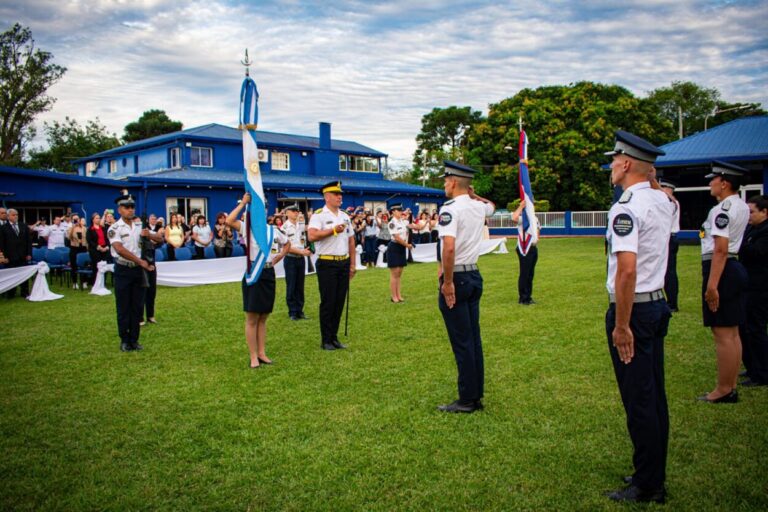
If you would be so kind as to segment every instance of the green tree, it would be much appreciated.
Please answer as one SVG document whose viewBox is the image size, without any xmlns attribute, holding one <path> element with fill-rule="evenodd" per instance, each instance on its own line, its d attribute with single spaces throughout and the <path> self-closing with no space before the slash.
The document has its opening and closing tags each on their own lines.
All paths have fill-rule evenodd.
<svg viewBox="0 0 768 512">
<path fill-rule="evenodd" d="M 705 117 L 713 112 L 720 98 L 720 92 L 714 88 L 705 88 L 693 82 L 674 81 L 669 87 L 658 88 L 650 92 L 647 99 L 665 118 L 673 122 L 677 128 L 679 139 L 703 129 Z"/>
<path fill-rule="evenodd" d="M 45 94 L 47 90 L 61 78 L 67 69 L 53 63 L 53 54 L 36 48 L 30 29 L 16 23 L 8 30 L 0 35 L 0 163 L 18 166 L 22 160 L 25 145 L 34 135 L 33 121 L 37 115 L 50 109 L 55 99 Z"/>
<path fill-rule="evenodd" d="M 64 172 L 76 172 L 78 168 L 70 162 L 74 159 L 80 158 L 119 146 L 120 142 L 115 134 L 110 134 L 98 119 L 87 121 L 85 125 L 81 126 L 73 119 L 67 117 L 64 122 L 45 123 L 45 131 L 47 139 L 48 149 L 30 150 L 30 159 L 27 166 L 43 169 L 49 169 Z"/>
<path fill-rule="evenodd" d="M 548 200 L 553 210 L 590 210 L 605 209 L 610 205 L 611 193 L 608 173 L 600 167 L 609 160 L 602 154 L 612 148 L 615 129 L 628 130 L 656 144 L 664 144 L 675 138 L 671 122 L 663 118 L 647 100 L 638 98 L 624 87 L 584 82 L 564 86 L 549 86 L 523 90 L 514 96 L 490 106 L 487 120 L 473 127 L 468 143 L 468 163 L 482 171 L 476 178 L 478 192 L 485 193 L 498 204 L 506 204 L 518 198 L 517 173 L 519 131 L 517 118 L 522 117 L 529 141 L 528 152 L 530 177 L 535 198 Z"/>
<path fill-rule="evenodd" d="M 436 170 L 440 168 L 444 159 L 463 160 L 466 154 L 468 138 L 473 126 L 483 121 L 483 117 L 481 111 L 473 111 L 470 106 L 463 107 L 451 106 L 446 108 L 436 108 L 422 117 L 422 125 L 420 133 L 416 137 L 417 147 L 413 159 L 413 169 L 411 173 L 411 180 L 415 183 L 422 183 L 421 177 L 426 173 L 430 176 L 429 181 L 433 181 Z"/>
<path fill-rule="evenodd" d="M 138 120 L 130 123 L 125 126 L 123 140 L 127 143 L 140 140 L 181 130 L 183 126 L 182 122 L 178 121 L 174 121 L 169 118 L 165 111 L 157 109 L 153 109 L 144 112 Z"/>
</svg>

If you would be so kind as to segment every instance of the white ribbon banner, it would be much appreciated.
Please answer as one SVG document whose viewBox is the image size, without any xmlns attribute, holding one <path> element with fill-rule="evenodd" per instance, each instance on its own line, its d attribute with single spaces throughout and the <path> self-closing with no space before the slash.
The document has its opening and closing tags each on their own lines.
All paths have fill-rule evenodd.
<svg viewBox="0 0 768 512">
<path fill-rule="evenodd" d="M 35 302 L 60 299 L 64 295 L 55 294 L 50 291 L 45 275 L 51 270 L 45 262 L 39 262 L 39 264 L 20 267 L 4 269 L 0 269 L 0 294 L 18 286 L 37 274 L 32 290 L 27 300 Z"/>
</svg>

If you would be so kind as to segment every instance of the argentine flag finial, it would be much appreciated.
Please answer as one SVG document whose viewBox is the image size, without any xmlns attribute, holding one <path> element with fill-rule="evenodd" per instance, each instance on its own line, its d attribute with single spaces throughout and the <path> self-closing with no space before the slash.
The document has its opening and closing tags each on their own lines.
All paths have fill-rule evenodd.
<svg viewBox="0 0 768 512">
<path fill-rule="evenodd" d="M 246 47 L 245 52 L 245 57 L 244 59 L 240 61 L 242 65 L 246 67 L 246 69 L 245 73 L 246 77 L 249 76 L 249 68 L 253 63 L 253 62 L 249 57 L 248 53 L 248 49 Z"/>
</svg>

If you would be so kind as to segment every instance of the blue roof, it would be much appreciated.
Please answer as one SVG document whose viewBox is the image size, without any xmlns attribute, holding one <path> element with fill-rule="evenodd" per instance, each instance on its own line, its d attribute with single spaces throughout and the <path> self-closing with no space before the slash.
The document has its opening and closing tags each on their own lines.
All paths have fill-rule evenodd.
<svg viewBox="0 0 768 512">
<path fill-rule="evenodd" d="M 332 178 L 340 179 L 345 190 L 358 192 L 381 193 L 394 193 L 443 196 L 445 191 L 401 182 L 379 179 L 362 179 L 348 178 L 343 175 L 329 176 L 317 176 L 262 173 L 262 181 L 264 188 L 274 190 L 299 189 L 317 191 Z M 127 182 L 156 182 L 168 184 L 177 184 L 181 182 L 186 185 L 221 186 L 243 186 L 243 171 L 200 170 L 196 169 L 182 168 L 128 176 Z"/>
<path fill-rule="evenodd" d="M 169 143 L 179 139 L 196 140 L 216 140 L 238 144 L 242 144 L 242 134 L 238 129 L 218 124 L 213 123 L 201 126 L 178 131 L 129 143 L 122 146 L 74 160 L 74 164 L 118 154 L 135 151 L 140 149 Z M 298 149 L 316 150 L 320 148 L 319 137 L 304 136 L 278 133 L 257 130 L 257 141 L 265 146 L 292 147 Z M 386 157 L 387 155 L 356 142 L 332 139 L 330 149 L 346 153 L 350 153 L 376 157 Z"/>
<path fill-rule="evenodd" d="M 708 163 L 715 160 L 747 162 L 752 161 L 768 160 L 768 116 L 754 116 L 735 120 L 661 146 L 667 155 L 657 158 L 656 167 L 666 167 Z"/>
<path fill-rule="evenodd" d="M 57 180 L 102 185 L 112 187 L 125 187 L 125 182 L 108 178 L 85 177 L 75 174 L 65 173 L 54 171 L 21 168 L 4 166 L 0 166 L 0 173 L 4 173 L 43 178 L 50 180 Z"/>
</svg>

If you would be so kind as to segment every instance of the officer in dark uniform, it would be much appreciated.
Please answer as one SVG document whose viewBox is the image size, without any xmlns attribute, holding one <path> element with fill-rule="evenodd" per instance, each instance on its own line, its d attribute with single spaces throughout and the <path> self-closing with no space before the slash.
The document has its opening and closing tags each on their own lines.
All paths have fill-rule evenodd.
<svg viewBox="0 0 768 512">
<path fill-rule="evenodd" d="M 608 270 L 607 287 L 610 303 L 605 319 L 609 349 L 618 386 L 627 417 L 628 430 L 634 447 L 633 461 L 635 472 L 624 480 L 630 485 L 607 494 L 611 500 L 626 502 L 665 502 L 665 477 L 669 427 L 668 409 L 664 383 L 663 344 L 671 314 L 664 297 L 663 289 L 674 206 L 665 193 L 658 189 L 653 176 L 653 164 L 662 151 L 643 139 L 625 131 L 617 131 L 614 150 L 605 154 L 612 156 L 611 171 L 611 184 L 621 186 L 625 192 L 609 211 L 607 235 L 608 249 Z"/>
<path fill-rule="evenodd" d="M 114 277 L 118 332 L 121 340 L 121 350 L 125 352 L 139 350 L 143 348 L 139 343 L 140 324 L 144 307 L 145 292 L 148 282 L 147 277 L 143 275 L 144 271 L 152 272 L 155 267 L 141 258 L 140 238 L 145 235 L 154 241 L 162 242 L 162 237 L 141 228 L 141 224 L 134 223 L 135 201 L 127 192 L 115 200 L 121 218 L 109 227 L 108 237 L 114 262 Z"/>
<path fill-rule="evenodd" d="M 308 227 L 308 239 L 315 244 L 315 250 L 318 255 L 316 270 L 320 295 L 320 307 L 321 348 L 325 350 L 345 349 L 347 347 L 338 340 L 338 330 L 350 282 L 356 271 L 354 263 L 356 254 L 354 234 L 348 214 L 341 210 L 342 198 L 341 181 L 332 181 L 321 188 L 326 203 L 324 207 L 315 211 L 310 220 Z"/>
<path fill-rule="evenodd" d="M 495 207 L 493 203 L 476 195 L 471 187 L 471 180 L 475 173 L 474 169 L 452 161 L 445 161 L 444 184 L 446 196 L 450 199 L 441 208 L 439 217 L 440 257 L 440 283 L 439 308 L 444 320 L 458 369 L 458 400 L 449 404 L 438 406 L 438 411 L 454 413 L 470 413 L 483 408 L 481 400 L 484 392 L 484 365 L 479 320 L 483 281 L 477 266 L 485 219 L 493 214 Z"/>
<path fill-rule="evenodd" d="M 281 228 L 288 238 L 291 244 L 290 249 L 283 261 L 284 265 L 286 286 L 286 301 L 290 320 L 307 319 L 303 311 L 305 298 L 304 293 L 305 273 L 305 258 L 311 255 L 311 251 L 304 247 L 304 237 L 303 230 L 298 223 L 299 208 L 296 203 L 283 208 L 287 218 Z"/>
<path fill-rule="evenodd" d="M 668 260 L 665 278 L 665 284 L 664 288 L 667 301 L 671 311 L 675 312 L 679 311 L 678 298 L 679 285 L 677 271 L 677 256 L 679 248 L 678 235 L 680 228 L 680 204 L 674 196 L 674 191 L 677 185 L 670 180 L 662 178 L 659 181 L 660 186 L 674 204 L 675 211 L 672 225 L 668 253 Z"/>
</svg>

